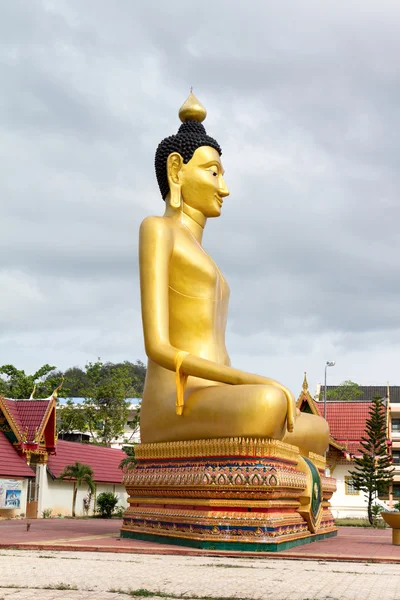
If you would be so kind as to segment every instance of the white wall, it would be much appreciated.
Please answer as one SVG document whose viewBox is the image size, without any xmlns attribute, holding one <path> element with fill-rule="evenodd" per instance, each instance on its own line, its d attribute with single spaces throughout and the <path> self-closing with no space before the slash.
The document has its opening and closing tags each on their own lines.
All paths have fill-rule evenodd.
<svg viewBox="0 0 400 600">
<path fill-rule="evenodd" d="M 331 501 L 331 508 L 334 518 L 367 518 L 367 503 L 363 492 L 360 492 L 356 495 L 350 495 L 346 494 L 345 481 L 345 476 L 350 476 L 349 469 L 355 468 L 352 463 L 347 463 L 349 464 L 337 465 L 331 474 L 336 480 L 337 490 L 333 495 Z"/>
<path fill-rule="evenodd" d="M 40 506 L 39 517 L 41 517 L 43 509 L 52 509 L 52 516 L 72 516 L 73 482 L 69 481 L 54 480 L 47 471 L 47 476 L 40 489 Z M 96 486 L 96 496 L 105 491 L 110 491 L 118 495 L 120 499 L 118 506 L 128 507 L 126 488 L 121 484 L 116 484 L 98 483 Z M 76 516 L 84 516 L 83 498 L 88 494 L 87 486 L 83 485 L 78 490 L 76 502 Z M 93 514 L 94 504 L 94 497 L 93 495 L 89 514 Z"/>
</svg>

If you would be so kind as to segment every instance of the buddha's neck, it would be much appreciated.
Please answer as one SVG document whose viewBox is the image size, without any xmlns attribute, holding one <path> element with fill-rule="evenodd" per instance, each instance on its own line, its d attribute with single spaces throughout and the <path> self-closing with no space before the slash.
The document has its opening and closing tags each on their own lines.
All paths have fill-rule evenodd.
<svg viewBox="0 0 400 600">
<path fill-rule="evenodd" d="M 176 209 L 167 204 L 165 216 L 178 220 L 187 227 L 197 241 L 201 244 L 205 225 L 207 220 L 205 216 L 199 211 L 183 203 L 183 207 Z"/>
</svg>

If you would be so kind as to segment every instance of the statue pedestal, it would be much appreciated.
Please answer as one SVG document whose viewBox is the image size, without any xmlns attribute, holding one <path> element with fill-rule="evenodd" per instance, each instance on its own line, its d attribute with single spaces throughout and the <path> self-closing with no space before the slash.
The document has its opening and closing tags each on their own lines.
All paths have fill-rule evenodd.
<svg viewBox="0 0 400 600">
<path fill-rule="evenodd" d="M 324 458 L 317 455 L 302 457 L 296 447 L 274 440 L 225 438 L 139 445 L 134 448 L 137 462 L 134 468 L 125 473 L 124 481 L 129 497 L 129 506 L 124 515 L 121 536 L 201 548 L 231 550 L 272 552 L 332 536 L 337 533 L 329 506 L 329 500 L 336 488 L 335 480 L 324 476 Z"/>
</svg>

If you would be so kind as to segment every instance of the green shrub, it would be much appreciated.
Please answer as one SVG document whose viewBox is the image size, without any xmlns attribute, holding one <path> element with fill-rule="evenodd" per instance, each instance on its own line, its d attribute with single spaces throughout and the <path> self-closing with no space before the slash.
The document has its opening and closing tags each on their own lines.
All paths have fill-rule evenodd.
<svg viewBox="0 0 400 600">
<path fill-rule="evenodd" d="M 102 518 L 111 518 L 114 510 L 118 503 L 119 497 L 112 492 L 104 492 L 99 494 L 96 501 L 96 510 Z"/>
<path fill-rule="evenodd" d="M 47 508 L 49 509 L 44 509 L 42 512 L 42 518 L 44 519 L 51 518 L 52 516 L 52 512 L 53 512 L 51 508 Z"/>
</svg>

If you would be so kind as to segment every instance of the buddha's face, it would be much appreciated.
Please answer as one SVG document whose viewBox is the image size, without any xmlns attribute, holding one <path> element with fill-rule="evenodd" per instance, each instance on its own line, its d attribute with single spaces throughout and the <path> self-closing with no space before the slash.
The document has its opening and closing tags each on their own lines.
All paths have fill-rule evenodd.
<svg viewBox="0 0 400 600">
<path fill-rule="evenodd" d="M 223 176 L 224 172 L 219 154 L 216 150 L 208 146 L 204 146 L 197 149 L 188 163 L 181 165 L 181 169 L 179 175 L 179 180 L 181 187 L 181 193 L 184 203 L 194 209 L 199 211 L 207 218 L 220 216 L 223 198 L 229 195 L 229 191 L 226 186 Z"/>
</svg>

